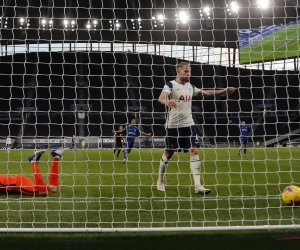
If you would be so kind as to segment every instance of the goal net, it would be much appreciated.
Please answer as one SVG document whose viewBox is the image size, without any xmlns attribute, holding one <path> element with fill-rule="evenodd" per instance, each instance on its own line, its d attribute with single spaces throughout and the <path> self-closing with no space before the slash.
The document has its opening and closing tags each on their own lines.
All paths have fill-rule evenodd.
<svg viewBox="0 0 300 250">
<path fill-rule="evenodd" d="M 1 4 L 0 117 L 0 191 L 0 231 L 141 231 L 184 230 L 225 230 L 285 228 L 299 227 L 300 217 L 294 206 L 286 206 L 280 197 L 285 186 L 300 185 L 299 156 L 299 83 L 298 60 L 299 46 L 296 7 L 291 2 L 269 1 L 269 5 L 257 5 L 256 1 L 212 1 L 208 5 L 202 1 L 90 1 L 29 1 L 15 1 Z M 164 152 L 166 131 L 165 126 L 168 109 L 157 101 L 165 84 L 177 78 L 176 65 L 183 60 L 191 65 L 190 82 L 197 88 L 213 91 L 235 86 L 236 91 L 230 95 L 195 97 L 192 102 L 192 112 L 200 145 L 200 182 L 212 192 L 206 195 L 195 193 L 194 179 L 190 169 L 190 154 L 181 152 L 175 153 L 168 164 L 164 182 L 165 192 L 157 190 L 160 161 Z M 121 136 L 125 141 L 132 131 L 122 135 L 112 132 L 124 129 L 134 119 L 141 135 L 137 133 L 131 152 L 124 155 L 124 140 L 117 144 Z M 59 188 L 54 190 L 37 183 L 37 165 L 46 184 L 55 186 L 57 162 Z M 242 139 L 247 148 L 241 148 L 241 133 L 243 129 L 240 125 L 243 121 L 250 126 Z M 46 150 L 39 160 L 37 154 L 28 163 L 28 156 L 40 150 Z"/>
</svg>

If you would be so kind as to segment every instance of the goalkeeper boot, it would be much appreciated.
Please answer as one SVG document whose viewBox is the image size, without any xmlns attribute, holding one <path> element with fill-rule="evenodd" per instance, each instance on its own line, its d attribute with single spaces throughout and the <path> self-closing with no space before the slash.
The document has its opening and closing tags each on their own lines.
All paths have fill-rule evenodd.
<svg viewBox="0 0 300 250">
<path fill-rule="evenodd" d="M 61 157 L 64 153 L 65 151 L 69 149 L 70 148 L 59 148 L 61 149 L 52 150 L 51 155 L 54 157 Z"/>
<path fill-rule="evenodd" d="M 211 193 L 211 190 L 206 188 L 205 187 L 201 185 L 201 186 L 196 187 L 195 189 L 195 193 L 198 193 L 207 194 Z"/>
<path fill-rule="evenodd" d="M 157 183 L 157 190 L 160 191 L 165 192 L 165 186 L 163 182 L 159 181 Z"/>
<path fill-rule="evenodd" d="M 40 158 L 46 151 L 47 150 L 40 150 L 33 153 L 33 154 L 28 157 L 29 162 L 39 162 Z"/>
</svg>

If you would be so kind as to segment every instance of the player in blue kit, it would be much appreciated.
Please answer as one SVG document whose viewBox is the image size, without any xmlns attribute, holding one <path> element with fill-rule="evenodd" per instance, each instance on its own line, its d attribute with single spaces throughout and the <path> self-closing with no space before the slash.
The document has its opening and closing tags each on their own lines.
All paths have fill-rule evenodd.
<svg viewBox="0 0 300 250">
<path fill-rule="evenodd" d="M 74 134 L 73 137 L 71 139 L 71 152 L 72 150 L 76 151 L 76 147 L 75 142 L 76 137 Z"/>
<path fill-rule="evenodd" d="M 131 124 L 122 129 L 115 131 L 113 129 L 113 133 L 122 133 L 123 131 L 127 131 L 126 132 L 125 144 L 124 142 L 125 149 L 123 150 L 124 156 L 123 164 L 124 163 L 127 161 L 127 154 L 129 154 L 130 153 L 132 148 L 133 148 L 136 136 L 139 136 L 140 134 L 146 136 L 151 136 L 151 133 L 145 133 L 139 130 L 139 129 L 136 125 L 136 121 L 137 120 L 133 119 L 131 120 Z"/>
<path fill-rule="evenodd" d="M 239 156 L 243 148 L 244 150 L 244 156 L 248 155 L 247 154 L 248 135 L 249 130 L 253 127 L 257 126 L 259 124 L 256 124 L 246 125 L 245 121 L 242 121 L 241 124 L 236 124 L 229 120 L 229 124 L 235 125 L 239 127 L 241 134 L 240 138 L 241 146 L 239 149 L 238 154 Z"/>
</svg>

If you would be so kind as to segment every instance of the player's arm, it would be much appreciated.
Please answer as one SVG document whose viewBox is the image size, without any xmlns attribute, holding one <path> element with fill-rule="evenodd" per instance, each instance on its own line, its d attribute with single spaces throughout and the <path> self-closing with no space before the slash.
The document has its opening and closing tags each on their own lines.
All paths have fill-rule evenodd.
<svg viewBox="0 0 300 250">
<path fill-rule="evenodd" d="M 151 133 L 145 133 L 141 131 L 139 131 L 141 135 L 147 136 L 151 136 Z"/>
<path fill-rule="evenodd" d="M 177 105 L 176 104 L 175 100 L 169 100 L 169 96 L 171 92 L 173 87 L 171 82 L 167 82 L 164 87 L 158 99 L 159 102 L 164 105 L 171 108 L 176 108 Z"/>
<path fill-rule="evenodd" d="M 240 125 L 235 123 L 231 120 L 228 120 L 228 123 L 232 125 L 238 126 Z"/>
<path fill-rule="evenodd" d="M 227 87 L 229 88 L 225 88 L 220 90 L 207 90 L 199 89 L 199 93 L 196 95 L 201 96 L 216 96 L 224 94 L 232 94 L 235 90 L 235 88 L 233 87 Z"/>
<path fill-rule="evenodd" d="M 127 128 L 122 128 L 124 129 L 114 130 L 113 129 L 112 133 L 121 133 Z"/>
</svg>

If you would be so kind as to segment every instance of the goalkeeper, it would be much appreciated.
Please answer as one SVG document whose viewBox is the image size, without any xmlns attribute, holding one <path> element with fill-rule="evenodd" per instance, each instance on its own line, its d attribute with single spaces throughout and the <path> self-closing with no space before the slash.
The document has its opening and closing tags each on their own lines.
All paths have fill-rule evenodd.
<svg viewBox="0 0 300 250">
<path fill-rule="evenodd" d="M 164 178 L 168 162 L 172 157 L 175 151 L 182 150 L 182 149 L 190 154 L 190 168 L 193 175 L 195 188 L 195 193 L 200 193 L 207 194 L 212 191 L 200 184 L 200 162 L 198 152 L 199 144 L 195 124 L 192 115 L 192 100 L 193 96 L 213 96 L 222 94 L 233 93 L 236 88 L 226 88 L 219 90 L 204 90 L 197 88 L 189 82 L 191 71 L 190 64 L 186 62 L 182 62 L 176 65 L 177 74 L 177 78 L 174 80 L 166 83 L 159 97 L 159 102 L 169 108 L 169 111 L 166 126 L 167 133 L 166 138 L 166 149 L 160 161 L 159 171 L 159 175 L 157 183 L 157 190 L 165 192 Z"/>
<path fill-rule="evenodd" d="M 44 154 L 46 150 L 37 151 L 33 154 L 28 157 L 29 162 L 31 163 L 33 176 L 33 180 L 23 175 L 17 175 L 13 176 L 7 175 L 0 175 L 0 194 L 19 194 L 27 196 L 40 196 L 52 194 L 57 192 L 59 187 L 58 178 L 59 174 L 58 171 L 58 163 L 60 158 L 63 154 L 66 149 L 59 149 L 57 150 L 53 150 L 51 153 L 53 157 L 52 160 L 52 164 L 49 177 L 49 184 L 45 184 L 41 173 L 39 169 L 39 160 L 43 153 Z"/>
</svg>

